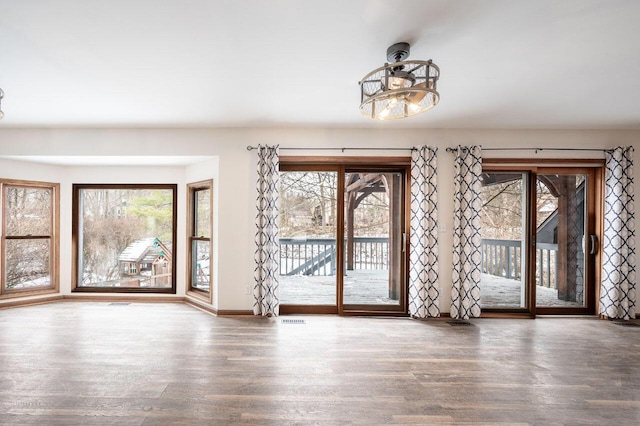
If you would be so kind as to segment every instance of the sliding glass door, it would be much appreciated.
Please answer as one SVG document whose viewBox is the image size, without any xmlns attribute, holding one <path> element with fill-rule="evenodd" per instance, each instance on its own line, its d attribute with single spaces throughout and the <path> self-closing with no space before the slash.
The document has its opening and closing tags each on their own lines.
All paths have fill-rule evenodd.
<svg viewBox="0 0 640 426">
<path fill-rule="evenodd" d="M 527 167 L 485 166 L 483 170 L 482 213 L 482 258 L 481 305 L 483 312 L 524 312 L 532 314 L 574 314 L 595 312 L 596 265 L 599 261 L 599 248 L 597 223 L 602 167 Z"/>
<path fill-rule="evenodd" d="M 281 313 L 406 313 L 406 214 L 407 167 L 364 165 L 353 168 L 343 165 L 281 165 L 280 196 L 280 291 Z"/>
</svg>

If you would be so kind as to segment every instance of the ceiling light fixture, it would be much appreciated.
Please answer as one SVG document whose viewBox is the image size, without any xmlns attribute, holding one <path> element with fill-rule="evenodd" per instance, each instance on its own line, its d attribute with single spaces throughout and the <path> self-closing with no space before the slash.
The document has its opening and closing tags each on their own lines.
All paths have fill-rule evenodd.
<svg viewBox="0 0 640 426">
<path fill-rule="evenodd" d="M 2 89 L 0 87 L 0 119 L 1 121 L 4 116 L 4 114 L 1 108 L 1 102 L 4 96 L 4 93 Z"/>
<path fill-rule="evenodd" d="M 389 63 L 367 74 L 359 83 L 361 90 L 361 99 L 360 110 L 363 116 L 368 118 L 385 120 L 409 117 L 431 109 L 439 103 L 439 94 L 436 90 L 440 72 L 439 67 L 431 61 L 405 60 L 409 57 L 410 47 L 408 43 L 401 42 L 390 46 L 387 50 L 387 59 Z"/>
</svg>

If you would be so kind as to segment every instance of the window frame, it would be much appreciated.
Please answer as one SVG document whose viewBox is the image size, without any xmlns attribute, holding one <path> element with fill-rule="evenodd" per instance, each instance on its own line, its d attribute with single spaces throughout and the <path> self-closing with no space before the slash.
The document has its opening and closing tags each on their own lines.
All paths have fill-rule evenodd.
<svg viewBox="0 0 640 426">
<path fill-rule="evenodd" d="M 176 294 L 176 280 L 177 226 L 177 184 L 158 184 L 136 183 L 113 184 L 95 183 L 89 184 L 85 183 L 79 184 L 72 184 L 72 258 L 71 291 L 76 292 L 101 293 L 140 293 L 163 294 Z M 79 220 L 80 196 L 80 192 L 87 189 L 96 190 L 124 189 L 129 190 L 151 190 L 155 189 L 160 190 L 172 190 L 172 262 L 171 286 L 164 288 L 138 287 L 110 287 L 88 286 L 79 286 L 79 271 L 79 234 L 81 230 L 79 228 L 81 221 Z"/>
<path fill-rule="evenodd" d="M 213 286 L 213 229 L 214 203 L 213 180 L 211 179 L 186 184 L 187 186 L 187 239 L 186 244 L 187 248 L 186 259 L 186 275 L 185 290 L 187 295 L 197 298 L 212 304 Z M 209 290 L 204 290 L 193 286 L 193 266 L 192 262 L 193 250 L 193 244 L 197 241 L 206 241 L 209 245 Z M 209 201 L 209 221 L 210 237 L 196 236 L 197 224 L 196 192 L 205 190 L 209 190 L 210 194 Z"/>
<path fill-rule="evenodd" d="M 0 179 L 0 224 L 0 299 L 30 296 L 55 293 L 59 293 L 59 256 L 60 240 L 59 236 L 60 220 L 60 184 L 51 182 L 5 179 Z M 50 231 L 48 235 L 6 235 L 6 216 L 5 191 L 6 187 L 46 189 L 51 191 L 51 204 Z M 49 239 L 49 271 L 50 281 L 49 285 L 27 288 L 7 289 L 5 272 L 6 264 L 6 244 L 8 240 Z"/>
</svg>

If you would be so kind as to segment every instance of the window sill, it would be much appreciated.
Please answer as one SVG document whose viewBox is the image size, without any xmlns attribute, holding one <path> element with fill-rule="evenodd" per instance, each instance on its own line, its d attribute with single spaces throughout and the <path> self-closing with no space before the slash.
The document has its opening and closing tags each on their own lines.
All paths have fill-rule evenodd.
<svg viewBox="0 0 640 426">
<path fill-rule="evenodd" d="M 211 293 L 200 290 L 192 289 L 188 289 L 186 293 L 186 296 L 191 297 L 200 301 L 207 302 L 205 303 L 211 304 L 212 302 L 211 297 Z"/>
<path fill-rule="evenodd" d="M 141 293 L 164 294 L 176 294 L 175 288 L 139 288 L 131 287 L 133 288 L 115 287 L 90 287 L 76 287 L 71 290 L 72 293 Z"/>
<path fill-rule="evenodd" d="M 21 290 L 10 290 L 0 295 L 0 300 L 26 297 L 42 295 L 59 293 L 59 289 L 52 287 L 48 287 L 46 288 L 37 289 Z"/>
</svg>

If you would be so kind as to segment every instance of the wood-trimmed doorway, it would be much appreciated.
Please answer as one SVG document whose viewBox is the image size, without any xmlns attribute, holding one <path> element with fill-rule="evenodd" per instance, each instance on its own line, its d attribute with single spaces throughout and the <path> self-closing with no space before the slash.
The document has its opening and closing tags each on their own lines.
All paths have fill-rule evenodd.
<svg viewBox="0 0 640 426">
<path fill-rule="evenodd" d="M 320 161 L 303 157 L 280 157 L 281 180 L 280 197 L 280 287 L 280 313 L 324 313 L 346 315 L 407 315 L 408 247 L 410 187 L 410 159 L 406 157 L 352 157 L 324 158 Z"/>
<path fill-rule="evenodd" d="M 533 317 L 542 314 L 595 314 L 600 279 L 603 193 L 603 163 L 599 160 L 570 161 L 564 160 L 543 160 L 528 164 L 524 161 L 507 164 L 508 160 L 483 160 L 483 211 L 481 304 L 483 316 L 510 314 L 524 314 Z"/>
</svg>

